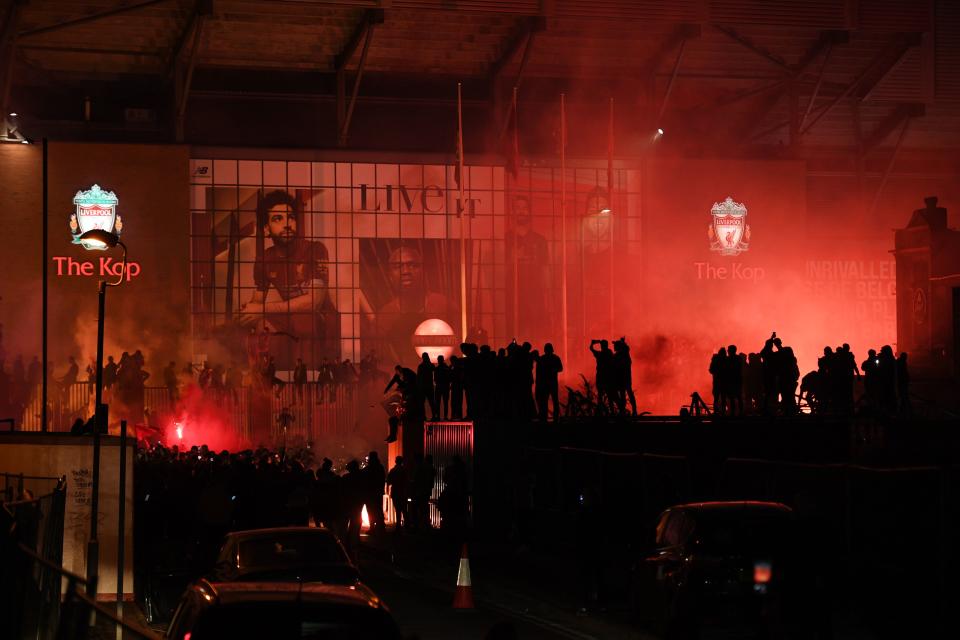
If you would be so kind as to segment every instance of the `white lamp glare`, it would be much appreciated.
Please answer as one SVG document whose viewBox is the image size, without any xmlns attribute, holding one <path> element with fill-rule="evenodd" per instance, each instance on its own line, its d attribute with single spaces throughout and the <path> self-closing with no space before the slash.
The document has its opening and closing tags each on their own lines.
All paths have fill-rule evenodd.
<svg viewBox="0 0 960 640">
<path fill-rule="evenodd" d="M 7 115 L 9 115 L 9 117 L 17 117 L 18 115 L 18 113 L 16 112 L 11 112 Z"/>
<path fill-rule="evenodd" d="M 664 135 L 664 131 L 662 128 L 658 128 L 657 131 L 657 135 L 660 136 Z"/>
</svg>

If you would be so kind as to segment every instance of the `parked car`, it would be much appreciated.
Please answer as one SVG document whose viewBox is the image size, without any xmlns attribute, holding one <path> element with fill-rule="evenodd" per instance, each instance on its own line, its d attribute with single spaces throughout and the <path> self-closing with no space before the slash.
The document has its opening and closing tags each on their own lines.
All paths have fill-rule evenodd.
<svg viewBox="0 0 960 640">
<path fill-rule="evenodd" d="M 337 585 L 300 582 L 214 582 L 204 579 L 190 586 L 183 596 L 165 636 L 173 640 L 210 640 L 244 638 L 269 638 L 273 640 L 361 640 L 374 639 L 397 640 L 402 636 L 388 609 L 372 591 L 362 584 Z"/>
<path fill-rule="evenodd" d="M 289 581 L 320 582 L 336 584 L 351 584 L 359 581 L 359 573 L 336 536 L 327 529 L 311 527 L 285 527 L 240 531 L 226 534 L 210 578 L 219 582 L 246 581 Z"/>
<path fill-rule="evenodd" d="M 792 627 L 791 620 L 803 598 L 801 592 L 809 584 L 810 566 L 803 567 L 804 552 L 798 547 L 797 531 L 792 510 L 783 504 L 772 502 L 743 501 L 739 502 L 709 502 L 678 505 L 663 511 L 657 523 L 654 549 L 640 560 L 636 571 L 635 604 L 639 617 L 654 621 L 666 638 L 694 638 L 705 628 L 737 630 L 740 637 L 754 633 L 765 636 L 786 634 Z"/>
</svg>

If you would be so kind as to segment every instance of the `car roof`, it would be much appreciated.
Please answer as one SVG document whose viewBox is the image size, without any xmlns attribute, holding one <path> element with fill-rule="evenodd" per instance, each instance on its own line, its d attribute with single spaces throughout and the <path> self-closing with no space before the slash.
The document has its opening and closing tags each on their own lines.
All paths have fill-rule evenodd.
<svg viewBox="0 0 960 640">
<path fill-rule="evenodd" d="M 778 502 L 766 501 L 744 500 L 746 501 L 712 501 L 682 504 L 673 506 L 665 511 L 680 510 L 699 512 L 729 510 L 774 511 L 786 513 L 792 513 L 792 509 L 788 506 Z"/>
<path fill-rule="evenodd" d="M 213 582 L 203 579 L 195 587 L 205 598 L 209 597 L 224 605 L 252 602 L 303 602 L 377 608 L 385 608 L 382 602 L 375 593 L 362 583 L 343 585 L 291 582 Z"/>
<path fill-rule="evenodd" d="M 322 535 L 335 537 L 331 531 L 323 527 L 295 526 L 297 527 L 278 527 L 235 531 L 227 533 L 225 537 L 228 539 L 245 539 L 274 536 L 278 534 L 291 533 L 303 533 L 317 535 Z"/>
</svg>

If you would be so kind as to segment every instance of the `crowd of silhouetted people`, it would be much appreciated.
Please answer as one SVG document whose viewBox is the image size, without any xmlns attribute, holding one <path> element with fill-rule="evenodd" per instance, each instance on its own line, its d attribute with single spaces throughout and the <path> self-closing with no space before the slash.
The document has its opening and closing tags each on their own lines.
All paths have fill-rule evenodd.
<svg viewBox="0 0 960 640">
<path fill-rule="evenodd" d="M 436 420 L 453 420 L 504 417 L 528 420 L 536 418 L 546 421 L 551 414 L 555 420 L 560 416 L 559 387 L 559 373 L 563 371 L 563 366 L 551 343 L 545 343 L 542 353 L 527 342 L 513 342 L 495 351 L 487 344 L 464 343 L 460 344 L 460 355 L 450 355 L 448 360 L 440 353 L 433 359 L 425 351 L 416 370 L 397 364 L 394 375 L 385 386 L 384 394 L 395 393 L 384 403 L 391 415 Z"/>
<path fill-rule="evenodd" d="M 175 558 L 188 564 L 209 562 L 222 538 L 229 531 L 273 527 L 323 525 L 338 535 L 350 553 L 355 555 L 363 523 L 361 514 L 366 510 L 371 536 L 385 532 L 384 496 L 388 494 L 397 531 L 426 529 L 430 527 L 430 503 L 435 504 L 441 517 L 441 527 L 461 539 L 469 516 L 469 474 L 463 461 L 455 456 L 443 469 L 444 488 L 434 496 L 438 471 L 431 455 L 416 454 L 408 459 L 397 456 L 388 472 L 375 450 L 362 459 L 334 461 L 328 458 L 317 460 L 309 446 L 290 451 L 261 449 L 235 452 L 209 450 L 206 446 L 187 448 L 156 446 L 138 451 L 135 478 L 141 560 L 149 565 L 168 565 Z"/>
<path fill-rule="evenodd" d="M 759 352 L 744 354 L 734 345 L 720 348 L 710 359 L 709 372 L 712 376 L 713 412 L 718 415 L 794 415 L 804 409 L 812 413 L 852 414 L 856 411 L 892 414 L 908 414 L 912 411 L 906 352 L 895 356 L 890 345 L 882 347 L 879 352 L 870 348 L 867 359 L 859 366 L 849 344 L 845 343 L 835 348 L 825 347 L 816 369 L 801 377 L 797 359 L 792 348 L 773 333 Z M 699 394 L 694 392 L 689 411 L 697 416 L 710 410 Z M 857 397 L 855 381 L 863 378 L 863 394 Z"/>
</svg>

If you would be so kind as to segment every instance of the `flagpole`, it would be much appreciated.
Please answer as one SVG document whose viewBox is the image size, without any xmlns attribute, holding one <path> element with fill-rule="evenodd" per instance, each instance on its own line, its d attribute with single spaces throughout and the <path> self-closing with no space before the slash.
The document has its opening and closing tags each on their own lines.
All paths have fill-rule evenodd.
<svg viewBox="0 0 960 640">
<path fill-rule="evenodd" d="M 614 257 L 614 219 L 613 190 L 614 186 L 613 169 L 613 157 L 614 135 L 613 124 L 614 110 L 614 99 L 612 96 L 609 101 L 607 178 L 608 182 L 608 189 L 607 193 L 609 214 L 608 212 L 609 255 L 609 320 L 611 335 L 616 332 L 614 324 L 614 276 L 615 272 Z"/>
<path fill-rule="evenodd" d="M 561 305 L 561 314 L 563 345 L 563 357 L 570 361 L 568 326 L 568 277 L 567 254 L 566 175 L 566 160 L 565 155 L 566 143 L 565 94 L 561 93 L 560 114 L 560 133 L 561 181 L 561 258 L 562 262 Z"/>
<path fill-rule="evenodd" d="M 464 164 L 463 130 L 462 113 L 462 101 L 461 92 L 462 84 L 458 82 L 457 87 L 457 106 L 458 126 L 457 139 L 458 159 L 457 157 L 459 179 L 458 183 L 459 197 L 457 208 L 460 219 L 460 277 L 461 329 L 462 339 L 466 342 L 468 333 L 467 294 L 466 285 L 467 281 L 466 268 L 466 245 L 464 227 L 466 223 L 464 195 L 464 183 L 465 179 Z"/>
<path fill-rule="evenodd" d="M 519 236 L 517 232 L 517 217 L 515 209 L 511 211 L 513 219 L 512 249 L 513 261 L 512 287 L 513 291 L 512 300 L 512 327 L 515 338 L 519 333 L 519 260 L 518 256 L 519 242 Z M 517 87 L 514 85 L 512 95 L 512 115 L 514 128 L 511 153 L 514 157 L 509 162 L 518 164 L 518 144 L 517 97 Z M 528 205 L 527 215 L 532 215 Z M 514 188 L 516 185 L 516 176 L 514 176 Z M 511 206 L 514 207 L 516 200 L 514 199 Z M 514 167 L 514 171 L 518 172 L 518 167 Z"/>
</svg>

